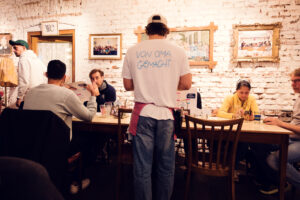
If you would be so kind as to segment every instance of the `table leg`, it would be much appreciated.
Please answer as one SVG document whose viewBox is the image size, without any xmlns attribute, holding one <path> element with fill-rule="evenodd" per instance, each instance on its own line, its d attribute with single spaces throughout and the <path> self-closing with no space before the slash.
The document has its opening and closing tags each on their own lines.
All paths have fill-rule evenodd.
<svg viewBox="0 0 300 200">
<path fill-rule="evenodd" d="M 281 137 L 281 141 L 279 154 L 280 160 L 279 172 L 280 172 L 279 194 L 279 198 L 280 200 L 284 200 L 284 196 L 285 192 L 284 187 L 285 189 L 286 175 L 286 168 L 287 160 L 289 139 L 289 135 L 282 135 Z"/>
</svg>

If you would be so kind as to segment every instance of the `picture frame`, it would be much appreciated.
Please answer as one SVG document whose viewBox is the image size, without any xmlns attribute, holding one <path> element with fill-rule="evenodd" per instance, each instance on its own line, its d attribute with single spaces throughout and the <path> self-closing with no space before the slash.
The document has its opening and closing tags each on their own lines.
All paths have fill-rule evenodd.
<svg viewBox="0 0 300 200">
<path fill-rule="evenodd" d="M 214 32 L 219 28 L 212 22 L 209 23 L 211 24 L 207 26 L 197 27 L 188 27 L 174 28 L 170 28 L 170 32 L 167 37 L 167 39 L 173 42 L 179 46 L 185 49 L 188 57 L 190 66 L 199 66 L 203 65 L 207 66 L 212 70 L 217 63 L 217 62 L 213 60 L 213 52 L 214 36 Z M 139 42 L 148 39 L 144 29 L 140 26 L 134 32 L 137 36 Z"/>
<path fill-rule="evenodd" d="M 240 25 L 233 25 L 233 62 L 279 62 L 280 31 L 281 23 L 277 23 L 275 24 L 268 24 Z"/>
<path fill-rule="evenodd" d="M 0 33 L 0 56 L 10 56 L 12 53 L 12 47 L 9 43 L 9 40 L 13 39 L 12 38 L 12 34 L 8 33 Z"/>
<path fill-rule="evenodd" d="M 42 36 L 55 36 L 59 35 L 58 25 L 58 21 L 44 21 L 46 22 L 41 22 L 41 28 Z"/>
<path fill-rule="evenodd" d="M 101 59 L 118 60 L 122 59 L 122 34 L 120 33 L 113 33 L 111 34 L 90 34 L 89 37 L 89 59 Z"/>
</svg>

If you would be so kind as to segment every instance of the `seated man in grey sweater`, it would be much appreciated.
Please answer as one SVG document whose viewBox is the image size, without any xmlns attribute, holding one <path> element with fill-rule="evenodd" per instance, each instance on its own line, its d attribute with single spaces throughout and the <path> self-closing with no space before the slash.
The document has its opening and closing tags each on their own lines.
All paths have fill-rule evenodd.
<svg viewBox="0 0 300 200">
<path fill-rule="evenodd" d="M 96 100 L 96 96 L 100 94 L 96 83 L 91 84 L 86 87 L 91 92 L 91 96 L 87 104 L 86 108 L 79 99 L 74 92 L 64 87 L 61 87 L 65 81 L 66 75 L 65 76 L 66 69 L 66 65 L 59 60 L 51 60 L 48 64 L 46 75 L 48 78 L 48 84 L 42 84 L 34 88 L 28 92 L 25 96 L 24 101 L 24 105 L 23 109 L 34 110 L 50 110 L 62 119 L 66 124 L 70 128 L 71 132 L 70 138 L 72 138 L 72 118 L 73 114 L 76 118 L 86 121 L 91 121 L 96 113 L 97 105 Z"/>
<path fill-rule="evenodd" d="M 65 74 L 66 70 L 66 65 L 59 60 L 51 60 L 48 64 L 46 75 L 48 79 L 48 84 L 42 84 L 32 89 L 25 95 L 24 100 L 24 104 L 23 109 L 34 110 L 49 110 L 51 111 L 62 119 L 70 129 L 70 138 L 72 140 L 70 146 L 70 155 L 72 155 L 76 152 L 81 151 L 84 157 L 87 152 L 83 149 L 84 145 L 82 141 L 72 139 L 72 116 L 74 115 L 77 118 L 86 121 L 92 121 L 97 109 L 96 97 L 100 94 L 97 86 L 95 82 L 91 84 L 87 85 L 87 89 L 90 91 L 91 95 L 86 108 L 82 103 L 76 94 L 72 91 L 62 86 L 64 84 L 66 76 Z M 72 182 L 70 193 L 77 193 L 78 189 L 78 185 Z M 89 185 L 89 179 L 84 179 L 82 182 L 82 190 Z"/>
</svg>

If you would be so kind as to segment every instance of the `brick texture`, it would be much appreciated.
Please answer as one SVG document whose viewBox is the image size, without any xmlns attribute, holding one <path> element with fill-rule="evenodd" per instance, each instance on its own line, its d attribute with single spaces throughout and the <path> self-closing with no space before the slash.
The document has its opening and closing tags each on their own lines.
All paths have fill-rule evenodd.
<svg viewBox="0 0 300 200">
<path fill-rule="evenodd" d="M 104 70 L 108 81 L 114 85 L 117 91 L 117 95 L 123 102 L 126 98 L 131 105 L 133 99 L 132 92 L 125 92 L 122 83 L 121 73 L 123 60 L 112 61 L 106 60 L 88 60 L 88 42 L 89 34 L 112 33 L 122 33 L 123 38 L 122 42 L 124 55 L 129 47 L 137 43 L 137 39 L 134 30 L 139 26 L 145 26 L 148 17 L 154 13 L 161 13 L 167 18 L 169 27 L 200 26 L 205 26 L 212 22 L 219 27 L 214 36 L 214 59 L 218 63 L 212 72 L 204 66 L 192 67 L 193 87 L 197 87 L 201 93 L 204 107 L 213 108 L 219 107 L 225 96 L 235 91 L 235 84 L 240 79 L 249 79 L 253 85 L 252 93 L 257 99 L 260 109 L 265 110 L 275 110 L 279 109 L 290 110 L 296 97 L 293 93 L 289 80 L 289 73 L 294 69 L 300 66 L 300 0 L 212 0 L 208 1 L 200 0 L 113 0 L 28 0 L 0 0 L 1 13 L 0 32 L 4 33 L 8 32 L 13 34 L 14 39 L 27 39 L 27 32 L 33 27 L 39 29 L 39 23 L 43 21 L 56 20 L 61 24 L 66 23 L 70 24 L 76 29 L 76 81 L 83 80 L 88 81 L 88 73 L 93 68 L 100 68 Z M 232 56 L 233 24 L 271 24 L 281 22 L 282 26 L 280 33 L 280 63 L 261 62 L 236 64 L 231 62 Z"/>
</svg>

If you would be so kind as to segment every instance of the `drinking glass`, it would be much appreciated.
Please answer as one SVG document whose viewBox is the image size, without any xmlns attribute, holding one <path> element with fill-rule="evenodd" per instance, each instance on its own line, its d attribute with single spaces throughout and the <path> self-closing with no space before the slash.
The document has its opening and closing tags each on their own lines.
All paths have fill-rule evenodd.
<svg viewBox="0 0 300 200">
<path fill-rule="evenodd" d="M 107 102 L 103 105 L 105 105 L 106 115 L 110 115 L 111 114 L 112 106 L 112 102 Z"/>
<path fill-rule="evenodd" d="M 106 110 L 105 105 L 100 105 L 100 110 L 103 117 L 107 116 L 106 115 Z"/>
<path fill-rule="evenodd" d="M 212 110 L 209 108 L 203 108 L 202 110 L 202 114 L 203 118 L 207 119 L 211 116 Z"/>
</svg>

